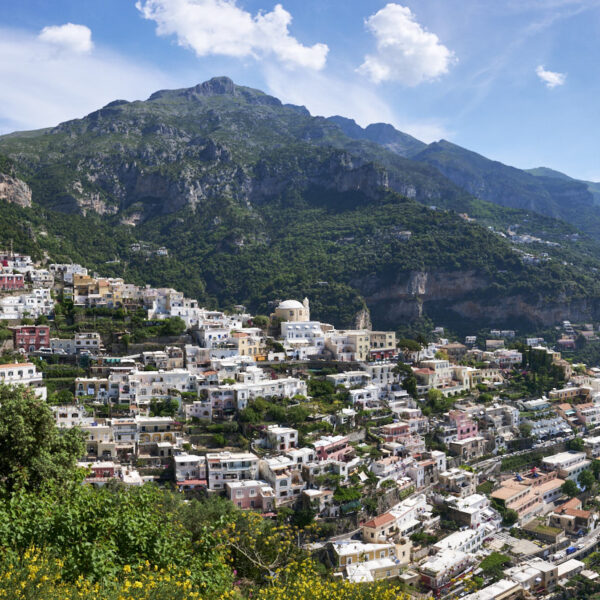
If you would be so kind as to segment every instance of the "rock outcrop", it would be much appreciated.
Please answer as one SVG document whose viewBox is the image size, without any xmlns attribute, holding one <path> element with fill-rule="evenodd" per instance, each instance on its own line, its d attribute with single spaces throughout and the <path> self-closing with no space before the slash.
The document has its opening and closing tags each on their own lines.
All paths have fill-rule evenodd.
<svg viewBox="0 0 600 600">
<path fill-rule="evenodd" d="M 30 207 L 32 200 L 32 192 L 28 185 L 22 181 L 10 175 L 0 173 L 0 200 L 16 204 L 22 207 Z"/>
</svg>

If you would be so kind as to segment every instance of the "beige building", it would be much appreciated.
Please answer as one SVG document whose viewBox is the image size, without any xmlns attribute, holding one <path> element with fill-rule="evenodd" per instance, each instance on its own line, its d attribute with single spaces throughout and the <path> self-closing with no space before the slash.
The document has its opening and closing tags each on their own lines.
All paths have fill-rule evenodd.
<svg viewBox="0 0 600 600">
<path fill-rule="evenodd" d="M 275 312 L 270 316 L 278 318 L 284 321 L 306 322 L 310 321 L 310 315 L 309 302 L 308 298 L 305 298 L 302 303 L 295 300 L 286 300 L 280 303 L 275 310 Z"/>
<path fill-rule="evenodd" d="M 541 512 L 543 508 L 543 498 L 535 492 L 532 485 L 526 485 L 513 481 L 509 480 L 501 487 L 490 494 L 491 498 L 502 504 L 506 509 L 510 509 L 516 511 L 518 515 L 520 523 L 525 523 Z"/>
</svg>

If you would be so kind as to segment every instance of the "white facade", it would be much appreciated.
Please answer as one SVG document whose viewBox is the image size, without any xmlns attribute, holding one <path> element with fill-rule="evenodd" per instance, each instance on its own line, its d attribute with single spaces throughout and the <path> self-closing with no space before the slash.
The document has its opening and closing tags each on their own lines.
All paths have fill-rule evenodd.
<svg viewBox="0 0 600 600">
<path fill-rule="evenodd" d="M 357 386 L 364 386 L 370 383 L 371 379 L 371 375 L 364 371 L 347 371 L 337 374 L 331 374 L 326 376 L 326 380 L 331 381 L 336 386 L 342 385 L 347 388 L 351 388 Z"/>
<path fill-rule="evenodd" d="M 88 424 L 94 421 L 92 418 L 86 416 L 86 412 L 84 406 L 80 405 L 64 405 L 62 406 L 51 406 L 51 410 L 53 411 L 56 424 L 57 427 L 70 429 L 71 428 Z"/>
<path fill-rule="evenodd" d="M 281 323 L 281 335 L 284 340 L 291 345 L 305 344 L 316 347 L 322 350 L 324 343 L 324 335 L 320 322 L 314 321 L 285 321 Z"/>
<path fill-rule="evenodd" d="M 45 401 L 47 395 L 47 390 L 43 383 L 43 379 L 42 374 L 38 372 L 36 366 L 31 363 L 14 363 L 10 364 L 4 364 L 0 365 L 0 383 L 11 386 L 22 385 L 33 388 L 36 395 Z"/>
<path fill-rule="evenodd" d="M 46 288 L 38 288 L 29 293 L 16 296 L 7 296 L 0 299 L 0 320 L 20 320 L 27 316 L 34 319 L 42 315 L 50 315 L 54 309 L 54 302 L 51 297 L 50 290 Z"/>
<path fill-rule="evenodd" d="M 259 460 L 257 456 L 251 453 L 245 452 L 234 453 L 228 452 L 220 452 L 216 453 L 208 453 L 206 457 L 207 462 L 208 482 L 209 489 L 221 490 L 225 488 L 225 484 L 230 481 L 250 480 L 254 480 L 258 479 L 259 469 Z"/>
<path fill-rule="evenodd" d="M 191 454 L 183 453 L 173 457 L 175 468 L 175 480 L 178 482 L 182 482 L 188 480 L 205 480 L 207 475 L 206 458 L 205 456 L 192 455 Z"/>
</svg>

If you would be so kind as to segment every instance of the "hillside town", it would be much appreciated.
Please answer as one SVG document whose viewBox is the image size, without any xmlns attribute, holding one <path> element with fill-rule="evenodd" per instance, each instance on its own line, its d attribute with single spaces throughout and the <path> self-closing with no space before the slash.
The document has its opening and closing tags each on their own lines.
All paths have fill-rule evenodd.
<svg viewBox="0 0 600 600">
<path fill-rule="evenodd" d="M 597 331 L 593 324 L 559 323 L 557 343 L 547 344 L 541 336 L 521 337 L 517 331 L 494 329 L 460 338 L 436 326 L 428 339 L 407 339 L 392 331 L 374 331 L 364 314 L 354 329 L 340 329 L 312 318 L 310 299 L 274 299 L 268 315 L 252 315 L 241 305 L 230 311 L 208 310 L 176 290 L 129 283 L 120 278 L 102 277 L 77 264 L 36 264 L 30 257 L 8 251 L 0 253 L 0 385 L 27 387 L 51 407 L 58 429 L 79 428 L 85 435 L 85 454 L 79 458 L 87 486 L 141 486 L 148 482 L 174 489 L 186 497 L 226 498 L 238 508 L 260 514 L 263 519 L 300 518 L 318 525 L 318 534 L 297 541 L 339 578 L 354 583 L 392 579 L 417 598 L 464 598 L 468 600 L 581 597 L 580 590 L 600 585 L 600 496 L 600 369 L 564 358 L 578 338 L 594 339 Z"/>
</svg>

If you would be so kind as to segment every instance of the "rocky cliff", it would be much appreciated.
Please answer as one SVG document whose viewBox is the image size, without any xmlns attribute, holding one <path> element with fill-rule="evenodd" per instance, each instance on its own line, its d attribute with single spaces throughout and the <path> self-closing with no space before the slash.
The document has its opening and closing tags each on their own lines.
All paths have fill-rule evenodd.
<svg viewBox="0 0 600 600">
<path fill-rule="evenodd" d="M 32 200 L 32 192 L 28 185 L 19 179 L 16 178 L 9 175 L 0 173 L 0 201 L 4 201 L 18 205 L 22 207 L 30 207 Z"/>
</svg>

